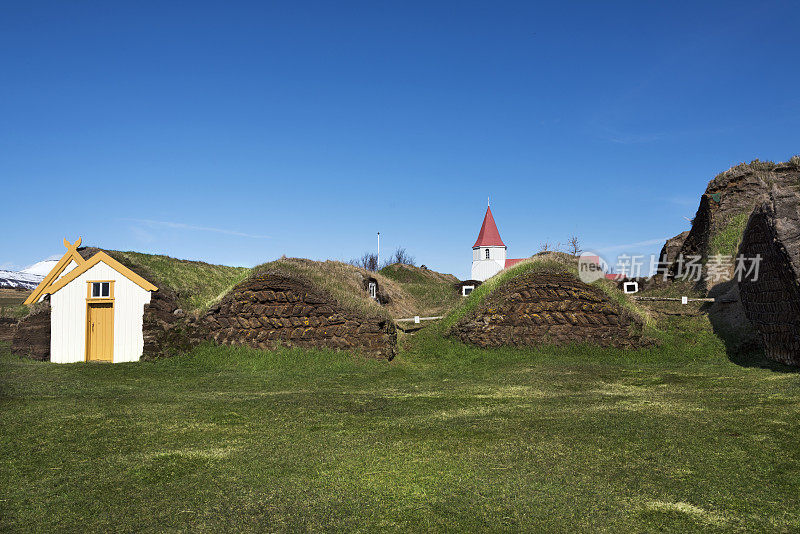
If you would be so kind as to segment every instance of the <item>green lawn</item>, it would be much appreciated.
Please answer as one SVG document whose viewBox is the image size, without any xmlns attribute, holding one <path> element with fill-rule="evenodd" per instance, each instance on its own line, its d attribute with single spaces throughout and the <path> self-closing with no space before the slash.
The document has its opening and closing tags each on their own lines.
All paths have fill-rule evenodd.
<svg viewBox="0 0 800 534">
<path fill-rule="evenodd" d="M 358 530 L 453 531 L 477 530 L 592 531 L 799 531 L 800 518 L 800 375 L 783 369 L 739 366 L 726 359 L 721 342 L 695 325 L 660 348 L 631 352 L 582 348 L 484 351 L 440 339 L 434 330 L 406 339 L 400 356 L 390 364 L 343 354 L 288 351 L 270 353 L 205 346 L 188 355 L 152 363 L 59 365 L 22 360 L 0 350 L 0 530 L 33 531 L 231 530 L 236 531 Z"/>
</svg>

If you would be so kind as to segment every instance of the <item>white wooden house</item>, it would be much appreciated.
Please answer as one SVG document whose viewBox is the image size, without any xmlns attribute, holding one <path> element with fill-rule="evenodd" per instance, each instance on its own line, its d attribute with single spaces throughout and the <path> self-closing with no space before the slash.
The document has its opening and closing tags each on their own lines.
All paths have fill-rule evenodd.
<svg viewBox="0 0 800 534">
<path fill-rule="evenodd" d="M 77 250 L 81 242 L 80 238 L 72 244 L 64 240 L 67 251 L 25 302 L 29 305 L 50 296 L 51 318 L 51 362 L 66 363 L 86 361 L 128 362 L 140 360 L 143 348 L 143 320 L 144 306 L 150 302 L 151 292 L 158 290 L 154 285 L 132 271 L 104 252 L 98 252 L 88 259 L 83 259 Z"/>
</svg>

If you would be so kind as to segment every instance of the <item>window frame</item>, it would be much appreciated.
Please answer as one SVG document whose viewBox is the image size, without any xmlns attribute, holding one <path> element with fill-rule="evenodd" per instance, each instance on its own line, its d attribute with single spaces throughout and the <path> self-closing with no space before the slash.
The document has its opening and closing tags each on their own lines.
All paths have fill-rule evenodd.
<svg viewBox="0 0 800 534">
<path fill-rule="evenodd" d="M 368 293 L 370 297 L 377 300 L 377 283 L 375 282 L 370 281 L 369 283 L 368 281 Z"/>
<path fill-rule="evenodd" d="M 87 300 L 94 302 L 113 301 L 114 299 L 114 280 L 91 280 L 87 282 Z M 93 296 L 93 289 L 95 284 L 100 284 L 100 291 L 99 296 Z M 108 284 L 108 295 L 103 295 L 103 284 Z"/>
<path fill-rule="evenodd" d="M 623 292 L 626 294 L 636 294 L 639 290 L 638 281 L 628 281 L 623 283 Z"/>
<path fill-rule="evenodd" d="M 486 248 L 485 255 L 485 259 L 490 259 L 490 249 L 488 248 Z"/>
</svg>

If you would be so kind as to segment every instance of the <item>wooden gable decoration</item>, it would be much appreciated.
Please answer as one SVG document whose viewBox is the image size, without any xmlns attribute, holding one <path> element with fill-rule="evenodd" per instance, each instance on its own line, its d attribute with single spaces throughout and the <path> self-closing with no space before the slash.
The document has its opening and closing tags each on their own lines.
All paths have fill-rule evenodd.
<svg viewBox="0 0 800 534">
<path fill-rule="evenodd" d="M 67 249 L 65 254 L 25 301 L 24 305 L 29 305 L 38 301 L 43 295 L 52 294 L 59 290 L 100 262 L 104 263 L 147 291 L 156 291 L 157 287 L 117 261 L 106 253 L 99 251 L 86 261 L 77 251 L 83 239 L 79 237 L 72 245 L 64 238 L 64 244 Z M 78 266 L 59 279 L 58 277 L 73 260 Z"/>
</svg>

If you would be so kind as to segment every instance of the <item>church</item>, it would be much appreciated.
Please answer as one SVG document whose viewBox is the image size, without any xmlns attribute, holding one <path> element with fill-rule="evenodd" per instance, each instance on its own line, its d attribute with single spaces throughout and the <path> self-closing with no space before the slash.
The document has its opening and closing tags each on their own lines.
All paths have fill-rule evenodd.
<svg viewBox="0 0 800 534">
<path fill-rule="evenodd" d="M 507 248 L 501 238 L 492 214 L 490 206 L 488 206 L 479 234 L 473 248 L 473 258 L 471 272 L 471 279 L 482 282 L 506 268 L 511 267 L 525 258 L 513 259 L 507 258 Z"/>
</svg>

